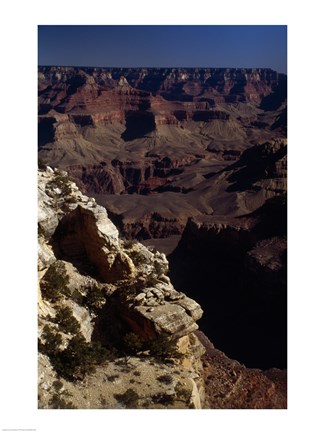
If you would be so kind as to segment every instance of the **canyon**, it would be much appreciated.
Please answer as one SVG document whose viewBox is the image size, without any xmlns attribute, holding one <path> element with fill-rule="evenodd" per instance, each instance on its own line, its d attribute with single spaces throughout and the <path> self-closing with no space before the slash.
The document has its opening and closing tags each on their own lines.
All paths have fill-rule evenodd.
<svg viewBox="0 0 324 432">
<path fill-rule="evenodd" d="M 158 68 L 82 68 L 39 66 L 38 127 L 38 148 L 42 205 L 40 282 L 52 263 L 60 262 L 76 285 L 87 283 L 104 291 L 105 302 L 96 317 L 74 304 L 75 300 L 66 293 L 59 307 L 68 306 L 79 319 L 82 332 L 88 343 L 97 341 L 106 348 L 125 349 L 119 342 L 130 332 L 147 343 L 164 335 L 172 336 L 183 355 L 165 374 L 179 373 L 183 378 L 176 389 L 188 386 L 187 399 L 176 395 L 175 382 L 168 382 L 167 397 L 153 398 L 148 394 L 135 403 L 149 407 L 212 408 L 286 408 L 287 325 L 287 77 L 270 69 Z M 55 305 L 48 304 L 41 293 L 42 326 L 55 327 Z M 136 355 L 130 359 L 141 371 L 150 370 L 150 384 L 159 374 L 158 368 Z M 82 407 L 80 389 L 63 377 L 65 387 L 78 407 Z M 94 387 L 97 378 L 102 382 L 105 364 L 89 379 Z M 55 381 L 55 366 L 50 379 L 44 371 L 43 389 Z M 112 324 L 106 316 L 114 316 L 113 325 L 120 330 L 114 335 L 106 331 Z M 107 407 L 115 407 L 116 400 L 103 394 Z M 141 285 L 130 294 L 119 287 Z M 41 361 L 45 369 L 49 358 L 43 353 Z M 61 349 L 70 337 L 63 333 Z M 52 320 L 48 324 L 45 312 L 51 311 Z M 43 395 L 43 407 L 49 407 L 49 400 Z M 146 264 L 153 271 L 141 275 Z M 97 407 L 94 396 L 87 407 Z M 113 392 L 108 381 L 107 394 Z M 118 374 L 114 365 L 111 376 Z M 101 225 L 107 226 L 100 235 Z"/>
<path fill-rule="evenodd" d="M 96 197 L 97 201 L 106 207 L 126 237 L 143 240 L 181 235 L 188 217 L 204 214 L 227 214 L 239 215 L 256 209 L 260 204 L 260 193 L 255 206 L 250 199 L 248 208 L 238 193 L 226 194 L 216 202 L 210 199 L 210 195 L 219 195 L 221 191 L 215 190 L 215 173 L 218 185 L 226 183 L 224 170 L 240 158 L 246 149 L 275 139 L 286 138 L 286 76 L 267 69 L 253 70 L 223 69 L 121 69 L 39 67 L 39 158 L 53 166 L 65 169 L 76 181 L 81 190 Z"/>
</svg>

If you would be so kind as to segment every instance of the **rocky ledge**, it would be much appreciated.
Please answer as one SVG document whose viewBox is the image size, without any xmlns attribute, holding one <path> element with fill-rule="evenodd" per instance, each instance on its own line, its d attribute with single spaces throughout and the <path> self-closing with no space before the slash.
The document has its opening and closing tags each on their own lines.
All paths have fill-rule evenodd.
<svg viewBox="0 0 324 432">
<path fill-rule="evenodd" d="M 169 265 L 164 254 L 148 248 L 137 242 L 120 239 L 118 231 L 108 217 L 105 209 L 97 204 L 94 199 L 84 196 L 64 171 L 43 167 L 38 174 L 39 196 L 39 363 L 39 408 L 202 408 L 204 404 L 203 370 L 200 358 L 205 350 L 193 332 L 198 329 L 196 322 L 202 315 L 202 310 L 197 303 L 174 289 L 167 274 Z"/>
<path fill-rule="evenodd" d="M 248 368 L 217 350 L 203 333 L 199 331 L 196 322 L 203 314 L 199 304 L 174 288 L 168 276 L 168 262 L 165 255 L 134 240 L 121 239 L 118 230 L 108 217 L 105 209 L 97 204 L 94 199 L 83 195 L 64 171 L 44 167 L 38 172 L 39 196 L 39 263 L 39 408 L 49 409 L 79 408 L 83 409 L 136 408 L 156 409 L 217 408 L 286 408 L 286 372 L 275 368 L 266 371 Z M 253 268 L 264 267 L 276 273 L 281 264 L 275 257 L 285 246 L 278 233 L 272 233 L 273 237 L 271 241 L 261 239 L 249 252 L 247 261 Z M 214 315 L 222 315 L 214 302 Z M 242 219 L 247 228 L 253 223 Z"/>
</svg>

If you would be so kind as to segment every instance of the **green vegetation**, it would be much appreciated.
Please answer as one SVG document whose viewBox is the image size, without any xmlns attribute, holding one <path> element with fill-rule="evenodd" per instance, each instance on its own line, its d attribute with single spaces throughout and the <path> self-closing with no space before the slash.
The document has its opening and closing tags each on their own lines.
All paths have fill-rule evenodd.
<svg viewBox="0 0 324 432">
<path fill-rule="evenodd" d="M 188 403 L 191 397 L 192 391 L 184 385 L 179 382 L 178 382 L 175 387 L 175 390 L 177 398 L 180 399 L 180 400 Z"/>
<path fill-rule="evenodd" d="M 110 382 L 113 382 L 120 377 L 119 376 L 117 373 L 117 375 L 113 375 L 107 376 L 106 374 L 106 380 Z"/>
<path fill-rule="evenodd" d="M 55 369 L 60 375 L 72 380 L 80 379 L 84 379 L 85 375 L 89 373 L 93 373 L 95 370 L 95 366 L 99 365 L 106 361 L 109 357 L 109 352 L 97 342 L 92 342 L 88 343 L 82 335 L 78 334 L 71 339 L 66 349 L 60 352 L 56 357 L 51 359 L 53 365 Z"/>
<path fill-rule="evenodd" d="M 158 377 L 157 376 L 157 380 L 162 383 L 167 384 L 171 384 L 173 381 L 173 379 L 171 375 L 166 374 Z"/>
<path fill-rule="evenodd" d="M 164 405 L 168 405 L 172 404 L 174 400 L 174 396 L 172 395 L 166 394 L 162 392 L 160 393 L 158 393 L 152 396 L 152 401 L 155 403 Z"/>
<path fill-rule="evenodd" d="M 124 345 L 126 351 L 131 354 L 135 354 L 143 349 L 143 346 L 144 342 L 139 336 L 134 333 L 130 332 L 132 333 L 128 333 L 123 337 L 123 341 Z"/>
<path fill-rule="evenodd" d="M 54 332 L 50 327 L 49 325 L 45 325 L 43 329 L 43 331 L 42 336 L 45 342 L 43 342 L 39 341 L 39 343 L 38 347 L 40 352 L 44 354 L 49 356 L 50 358 L 54 357 L 58 354 L 60 353 L 60 345 L 61 347 L 63 341 L 62 336 L 58 333 Z"/>
<path fill-rule="evenodd" d="M 77 334 L 80 330 L 80 325 L 79 323 L 73 315 L 72 311 L 69 307 L 65 306 L 66 307 L 59 307 L 56 313 L 55 317 L 54 322 L 58 324 L 61 331 L 68 334 Z"/>
<path fill-rule="evenodd" d="M 56 174 L 54 179 L 48 182 L 46 188 L 48 190 L 52 190 L 55 188 L 61 189 L 62 195 L 67 195 L 71 194 L 72 191 L 71 186 L 71 180 L 67 177 L 69 176 L 65 176 L 58 174 Z"/>
<path fill-rule="evenodd" d="M 52 397 L 49 402 L 50 407 L 54 409 L 77 409 L 77 407 L 70 402 L 67 402 L 60 394 L 56 393 L 52 396 Z"/>
<path fill-rule="evenodd" d="M 41 281 L 40 285 L 42 294 L 45 299 L 52 302 L 56 302 L 61 299 L 63 295 L 68 296 L 70 293 L 68 287 L 69 278 L 67 274 L 63 263 L 58 261 L 54 262 L 56 263 L 51 264 Z"/>
<path fill-rule="evenodd" d="M 99 288 L 95 286 L 91 286 L 86 288 L 86 294 L 83 298 L 83 305 L 87 307 L 90 311 L 96 311 L 99 309 L 101 309 L 106 302 L 106 298 L 103 291 Z"/>
<path fill-rule="evenodd" d="M 110 354 L 108 350 L 103 347 L 97 342 L 86 342 L 85 338 L 78 332 L 71 338 L 66 348 L 62 350 L 61 347 L 63 340 L 61 335 L 55 330 L 46 325 L 43 330 L 43 334 L 42 335 L 45 342 L 39 341 L 39 351 L 49 357 L 52 365 L 58 375 L 70 380 L 83 379 L 86 374 L 94 372 L 96 366 L 101 364 L 109 358 Z"/>
<path fill-rule="evenodd" d="M 136 334 L 132 332 L 126 334 L 123 338 L 124 350 L 129 354 L 136 354 L 141 351 L 149 350 L 150 355 L 160 360 L 164 360 L 168 358 L 179 358 L 183 356 L 178 350 L 177 346 L 177 342 L 169 337 L 164 336 L 154 340 L 149 341 L 145 341 Z"/>
<path fill-rule="evenodd" d="M 151 342 L 150 342 L 149 346 L 150 354 L 155 357 L 159 359 L 173 358 L 177 358 L 182 357 L 182 355 L 178 350 L 176 343 L 177 342 L 173 340 L 168 337 L 161 337 Z"/>
<path fill-rule="evenodd" d="M 61 381 L 57 380 L 55 380 L 52 385 L 54 389 L 58 392 L 61 390 L 62 390 L 63 386 L 63 383 Z"/>
<path fill-rule="evenodd" d="M 122 394 L 114 394 L 115 399 L 119 402 L 123 404 L 126 408 L 137 408 L 138 406 L 139 397 L 138 393 L 134 390 L 132 389 L 128 389 Z"/>
</svg>

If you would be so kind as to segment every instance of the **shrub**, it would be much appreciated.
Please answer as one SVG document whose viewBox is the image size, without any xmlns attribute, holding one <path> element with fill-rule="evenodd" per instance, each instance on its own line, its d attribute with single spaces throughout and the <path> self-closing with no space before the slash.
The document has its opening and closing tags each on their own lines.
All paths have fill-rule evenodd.
<svg viewBox="0 0 324 432">
<path fill-rule="evenodd" d="M 107 376 L 106 374 L 106 377 L 107 381 L 112 382 L 114 382 L 118 377 L 119 379 L 119 375 L 113 375 Z"/>
<path fill-rule="evenodd" d="M 56 262 L 51 264 L 41 281 L 41 291 L 44 298 L 52 302 L 55 302 L 62 298 L 62 295 L 68 296 L 70 293 L 68 287 L 69 278 L 62 262 Z"/>
<path fill-rule="evenodd" d="M 70 340 L 66 349 L 62 351 L 55 357 L 51 359 L 53 365 L 59 374 L 73 380 L 78 379 L 83 379 L 87 373 L 91 373 L 95 371 L 95 366 L 100 364 L 107 360 L 109 352 L 97 342 L 88 343 L 81 334 L 77 334 Z"/>
<path fill-rule="evenodd" d="M 175 387 L 175 390 L 177 398 L 185 402 L 189 402 L 189 401 L 191 397 L 192 391 L 184 385 L 179 382 L 178 382 Z"/>
<path fill-rule="evenodd" d="M 176 345 L 176 341 L 173 340 L 168 337 L 162 337 L 150 342 L 149 346 L 150 354 L 157 358 L 161 359 L 170 358 L 178 358 L 182 356 L 179 352 Z"/>
<path fill-rule="evenodd" d="M 77 407 L 70 402 L 65 401 L 59 394 L 55 393 L 50 400 L 49 403 L 51 407 L 51 408 L 58 409 L 76 409 Z"/>
<path fill-rule="evenodd" d="M 71 309 L 68 307 L 59 307 L 56 314 L 54 321 L 58 324 L 61 331 L 65 333 L 71 333 L 76 334 L 81 331 L 80 330 L 80 325 L 79 323 L 73 315 Z"/>
<path fill-rule="evenodd" d="M 85 297 L 83 297 L 83 304 L 91 311 L 96 311 L 99 309 L 101 309 L 106 302 L 106 298 L 103 292 L 100 288 L 94 286 L 86 288 L 87 292 Z"/>
<path fill-rule="evenodd" d="M 60 352 L 60 345 L 61 347 L 63 341 L 61 335 L 55 332 L 47 325 L 45 325 L 43 331 L 42 335 L 45 342 L 41 342 L 39 339 L 39 351 L 44 354 L 50 357 L 55 356 Z"/>
<path fill-rule="evenodd" d="M 128 389 L 122 394 L 114 394 L 115 399 L 119 402 L 123 404 L 127 408 L 137 408 L 138 406 L 139 395 L 136 391 L 132 389 Z"/>
<path fill-rule="evenodd" d="M 58 392 L 59 391 L 63 388 L 63 383 L 61 381 L 57 380 L 55 380 L 52 385 L 54 389 Z"/>
<path fill-rule="evenodd" d="M 164 405 L 168 405 L 172 404 L 174 400 L 174 396 L 163 393 L 158 393 L 152 396 L 152 400 L 155 404 L 156 403 Z"/>
<path fill-rule="evenodd" d="M 64 175 L 57 174 L 54 179 L 48 182 L 46 188 L 49 189 L 59 188 L 62 192 L 62 195 L 69 195 L 72 191 L 70 182 L 71 180 L 66 176 L 62 176 Z"/>
<path fill-rule="evenodd" d="M 39 351 L 49 357 L 53 367 L 59 375 L 71 380 L 83 379 L 87 373 L 94 372 L 96 366 L 101 364 L 109 358 L 109 351 L 105 348 L 101 346 L 99 342 L 86 342 L 85 338 L 79 332 L 70 340 L 66 349 L 62 350 L 60 348 L 62 344 L 62 336 L 58 333 L 54 332 L 47 324 L 44 328 L 43 333 L 44 343 L 39 340 Z M 53 384 L 58 391 L 60 381 L 55 381 Z"/>
<path fill-rule="evenodd" d="M 127 352 L 129 352 L 133 354 L 135 354 L 143 349 L 143 341 L 139 336 L 134 333 L 130 332 L 132 333 L 127 333 L 123 338 L 124 345 Z"/>
<path fill-rule="evenodd" d="M 166 374 L 158 377 L 157 376 L 157 380 L 162 383 L 167 384 L 171 384 L 173 381 L 173 379 L 171 375 Z"/>
</svg>

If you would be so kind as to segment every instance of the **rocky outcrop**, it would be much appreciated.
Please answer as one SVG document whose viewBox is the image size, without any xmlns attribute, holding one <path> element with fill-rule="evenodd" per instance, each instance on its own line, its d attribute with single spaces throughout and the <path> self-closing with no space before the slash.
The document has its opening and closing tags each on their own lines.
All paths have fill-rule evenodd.
<svg viewBox="0 0 324 432">
<path fill-rule="evenodd" d="M 40 377 L 39 403 L 41 408 L 130 408 L 201 408 L 204 404 L 204 389 L 200 357 L 204 350 L 192 333 L 198 328 L 196 321 L 202 317 L 202 310 L 197 303 L 174 289 L 168 277 L 168 263 L 164 254 L 150 250 L 137 242 L 120 240 L 117 229 L 107 216 L 106 210 L 97 204 L 94 199 L 84 196 L 68 177 L 66 172 L 47 167 L 39 172 L 39 289 Z M 146 377 L 140 386 L 132 377 L 132 370 L 137 377 L 142 374 Z M 107 376 L 118 377 L 118 385 L 112 386 L 116 378 L 107 381 Z M 99 387 L 102 393 L 100 399 L 94 389 Z M 159 362 L 154 363 L 155 356 L 159 358 Z"/>
<path fill-rule="evenodd" d="M 174 154 L 174 146 L 179 147 L 178 140 L 194 141 L 200 155 L 213 140 L 233 140 L 238 144 L 246 141 L 247 144 L 259 141 L 260 130 L 265 137 L 271 128 L 272 136 L 276 134 L 274 125 L 285 107 L 285 89 L 286 77 L 268 69 L 243 70 L 235 69 L 156 69 L 116 69 L 45 67 L 39 67 L 39 148 L 41 157 L 61 166 L 84 162 L 85 153 L 78 149 L 79 145 L 83 148 L 92 147 L 92 162 L 116 158 L 120 159 L 130 150 L 134 150 L 133 143 L 143 156 L 153 150 L 155 154 L 161 153 L 161 158 Z M 197 154 L 196 149 L 186 146 L 180 149 L 182 155 L 187 153 Z M 262 106 L 262 100 L 272 97 L 279 101 L 274 107 L 266 101 Z M 276 111 L 274 119 L 266 113 Z M 164 144 L 171 141 L 172 148 L 168 149 Z M 280 97 L 275 98 L 279 90 Z M 284 135 L 279 130 L 279 136 Z"/>
<path fill-rule="evenodd" d="M 258 210 L 244 217 L 222 220 L 213 216 L 196 218 L 189 220 L 178 246 L 169 258 L 172 279 L 176 288 L 197 299 L 204 309 L 205 313 L 200 325 L 201 329 L 206 333 L 215 345 L 229 356 L 243 363 L 247 366 L 265 369 L 275 367 L 283 369 L 287 367 L 287 217 L 286 197 L 278 196 L 269 200 Z"/>
<path fill-rule="evenodd" d="M 216 349 L 203 332 L 198 331 L 197 335 L 206 350 L 202 358 L 204 370 L 204 377 L 206 393 L 206 408 L 223 409 L 283 409 L 287 408 L 287 371 L 274 368 L 264 371 L 257 369 L 250 369 L 236 361 L 229 358 L 220 351 Z"/>
<path fill-rule="evenodd" d="M 47 83 L 54 84 L 64 95 L 64 91 L 72 95 L 83 90 L 82 96 L 90 96 L 104 97 L 99 90 L 106 89 L 115 89 L 127 95 L 134 88 L 155 95 L 159 95 L 168 100 L 174 100 L 186 102 L 194 102 L 207 105 L 213 105 L 214 101 L 260 101 L 279 86 L 284 87 L 286 76 L 269 69 L 258 69 L 186 68 L 136 68 L 120 69 L 52 67 L 39 67 L 39 81 L 44 109 L 51 100 L 51 93 Z M 55 98 L 54 102 L 64 106 L 59 98 Z"/>
</svg>

